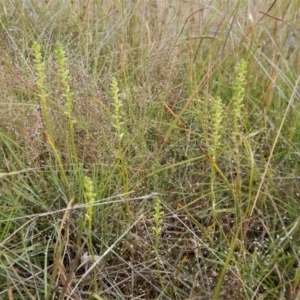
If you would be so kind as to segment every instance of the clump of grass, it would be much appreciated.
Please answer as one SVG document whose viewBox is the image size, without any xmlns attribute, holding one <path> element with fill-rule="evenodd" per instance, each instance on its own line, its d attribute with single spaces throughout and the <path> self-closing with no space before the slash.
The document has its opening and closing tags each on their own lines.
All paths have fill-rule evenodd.
<svg viewBox="0 0 300 300">
<path fill-rule="evenodd" d="M 160 256 L 159 252 L 160 246 L 160 236 L 162 229 L 161 224 L 162 226 L 163 220 L 163 213 L 161 203 L 159 196 L 155 196 L 153 200 L 154 206 L 154 218 L 155 226 L 152 228 L 154 232 L 154 240 L 155 238 L 154 244 L 157 262 L 156 264 L 158 273 L 159 280 L 162 288 L 163 288 L 163 281 L 161 276 L 160 267 Z"/>
<path fill-rule="evenodd" d="M 155 196 L 153 200 L 154 204 L 154 211 L 155 209 L 154 216 L 155 225 L 153 228 L 155 236 L 155 248 L 158 253 L 159 247 L 159 238 L 162 230 L 161 226 L 163 221 L 163 213 L 162 209 L 161 202 L 160 198 L 157 196 Z"/>
</svg>

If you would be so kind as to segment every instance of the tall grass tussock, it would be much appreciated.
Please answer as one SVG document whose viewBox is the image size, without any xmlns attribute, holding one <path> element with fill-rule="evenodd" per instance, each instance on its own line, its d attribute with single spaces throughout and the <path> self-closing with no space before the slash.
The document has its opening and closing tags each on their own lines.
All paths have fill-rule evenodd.
<svg viewBox="0 0 300 300">
<path fill-rule="evenodd" d="M 5 1 L 0 3 L 0 83 L 1 87 L 0 128 L 0 299 L 103 299 L 208 299 L 273 299 L 300 300 L 300 180 L 299 150 L 300 146 L 300 1 L 238 1 L 126 0 L 64 1 Z"/>
</svg>

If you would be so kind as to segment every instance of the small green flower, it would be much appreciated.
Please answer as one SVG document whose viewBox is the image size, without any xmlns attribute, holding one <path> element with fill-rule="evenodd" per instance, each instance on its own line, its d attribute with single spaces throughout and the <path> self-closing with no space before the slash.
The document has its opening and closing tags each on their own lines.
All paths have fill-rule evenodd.
<svg viewBox="0 0 300 300">
<path fill-rule="evenodd" d="M 116 128 L 119 142 L 120 142 L 124 134 L 122 131 L 122 127 L 123 123 L 122 121 L 121 110 L 123 106 L 122 102 L 120 100 L 120 95 L 119 90 L 118 83 L 115 77 L 113 77 L 111 83 L 111 90 L 113 97 L 114 102 L 112 105 L 114 106 L 114 110 L 113 119 L 114 120 L 112 125 Z"/>
<path fill-rule="evenodd" d="M 93 212 L 93 207 L 95 199 L 96 194 L 93 191 L 93 183 L 90 177 L 86 176 L 85 176 L 83 180 L 84 188 L 84 197 L 87 204 L 86 208 L 86 212 L 85 216 L 86 220 L 89 224 L 89 229 L 91 229 L 91 225 Z"/>
<path fill-rule="evenodd" d="M 44 82 L 45 82 L 45 69 L 40 46 L 37 42 L 33 42 L 34 61 L 37 80 L 37 84 L 38 96 L 40 100 L 40 104 L 42 108 L 43 116 L 46 125 L 46 129 L 49 135 L 52 137 L 51 130 L 50 122 L 48 114 L 47 101 L 47 95 Z"/>
<path fill-rule="evenodd" d="M 57 57 L 57 61 L 59 66 L 59 75 L 61 80 L 62 86 L 63 84 L 64 90 L 63 97 L 65 98 L 68 116 L 70 119 L 72 114 L 71 107 L 71 103 L 72 93 L 70 90 L 70 84 L 69 86 L 70 76 L 69 71 L 67 68 L 67 61 L 66 57 L 65 52 L 61 46 L 60 44 L 56 44 L 55 52 Z"/>
<path fill-rule="evenodd" d="M 220 146 L 221 144 L 220 139 L 221 141 L 221 131 L 222 127 L 221 124 L 223 117 L 222 118 L 223 112 L 223 106 L 222 101 L 220 97 L 216 97 L 216 99 L 214 99 L 213 110 L 214 110 L 213 121 L 213 128 L 212 145 L 213 143 L 212 156 L 213 160 L 217 159 L 216 158 L 217 150 Z"/>
<path fill-rule="evenodd" d="M 233 107 L 233 127 L 235 135 L 239 135 L 240 131 L 241 132 L 240 128 L 242 123 L 242 116 L 243 106 L 244 108 L 243 102 L 245 95 L 246 66 L 246 62 L 244 60 L 240 60 L 237 66 L 237 75 L 234 86 Z"/>
</svg>

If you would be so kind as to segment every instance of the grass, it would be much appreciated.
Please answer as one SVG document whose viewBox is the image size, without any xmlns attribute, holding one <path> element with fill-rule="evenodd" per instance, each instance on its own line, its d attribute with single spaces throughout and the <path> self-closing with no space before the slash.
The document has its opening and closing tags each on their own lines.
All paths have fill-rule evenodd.
<svg viewBox="0 0 300 300">
<path fill-rule="evenodd" d="M 1 86 L 0 117 L 0 299 L 224 299 L 300 299 L 299 222 L 300 173 L 299 156 L 300 137 L 299 76 L 299 11 L 300 1 L 265 1 L 263 5 L 255 1 L 207 1 L 206 5 L 193 1 L 115 1 L 101 0 L 81 2 L 56 0 L 44 1 L 2 1 L 0 24 L 0 82 Z"/>
</svg>

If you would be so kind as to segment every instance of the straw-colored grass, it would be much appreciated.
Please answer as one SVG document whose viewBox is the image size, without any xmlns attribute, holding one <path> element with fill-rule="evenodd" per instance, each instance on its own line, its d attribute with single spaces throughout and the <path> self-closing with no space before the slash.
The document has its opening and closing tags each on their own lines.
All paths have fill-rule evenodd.
<svg viewBox="0 0 300 300">
<path fill-rule="evenodd" d="M 0 299 L 186 299 L 300 299 L 299 221 L 300 175 L 299 159 L 300 133 L 299 81 L 300 59 L 300 1 L 210 1 L 154 0 L 36 1 L 4 1 L 0 5 L 0 83 L 1 87 L 0 122 Z"/>
</svg>

